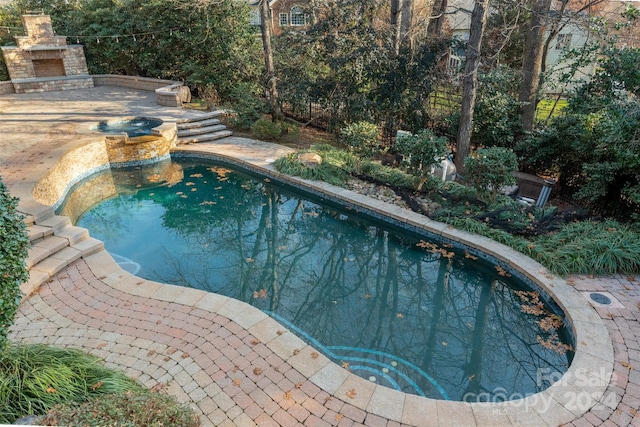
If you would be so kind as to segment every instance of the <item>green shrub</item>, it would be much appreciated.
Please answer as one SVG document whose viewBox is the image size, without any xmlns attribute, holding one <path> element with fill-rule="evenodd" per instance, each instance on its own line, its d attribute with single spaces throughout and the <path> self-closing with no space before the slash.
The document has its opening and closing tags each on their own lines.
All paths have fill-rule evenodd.
<svg viewBox="0 0 640 427">
<path fill-rule="evenodd" d="M 342 166 L 346 163 L 338 158 L 338 161 L 330 156 L 324 156 L 320 154 L 323 158 L 321 164 L 313 168 L 303 165 L 298 158 L 298 153 L 291 153 L 274 161 L 274 167 L 279 171 L 287 175 L 298 176 L 305 179 L 322 181 L 339 186 L 344 186 L 349 176 L 347 171 Z"/>
<path fill-rule="evenodd" d="M 430 174 L 430 170 L 432 166 L 439 164 L 441 160 L 445 158 L 448 153 L 448 149 L 446 137 L 436 137 L 431 130 L 425 129 L 414 135 L 412 134 L 400 134 L 396 139 L 395 147 L 398 153 L 403 155 L 403 164 L 405 164 L 409 172 L 419 177 L 417 189 L 420 190 Z"/>
<path fill-rule="evenodd" d="M 518 169 L 517 158 L 512 150 L 501 147 L 491 147 L 477 150 L 468 157 L 465 162 L 465 167 L 468 179 L 479 194 L 487 198 L 491 203 L 495 200 L 500 191 L 505 185 L 509 185 L 515 183 L 515 179 L 511 173 Z"/>
<path fill-rule="evenodd" d="M 242 130 L 249 130 L 255 122 L 260 119 L 263 113 L 267 110 L 265 101 L 252 92 L 252 88 L 247 84 L 241 84 L 234 88 L 229 98 L 233 112 L 230 118 L 229 124 L 234 128 Z"/>
<path fill-rule="evenodd" d="M 167 426 L 176 427 L 196 427 L 200 425 L 198 417 L 189 406 L 179 404 L 170 396 L 143 390 L 145 391 L 127 391 L 110 394 L 95 398 L 83 403 L 73 404 L 57 405 L 40 421 L 41 425 L 105 426 L 134 427 L 142 426 L 157 427 Z"/>
<path fill-rule="evenodd" d="M 377 125 L 364 121 L 353 123 L 341 129 L 339 137 L 340 142 L 347 146 L 352 153 L 361 158 L 369 157 L 384 151 L 378 140 L 380 130 Z"/>
<path fill-rule="evenodd" d="M 274 121 L 265 118 L 261 118 L 254 123 L 251 128 L 253 135 L 258 138 L 270 141 L 279 141 L 284 134 L 296 135 L 299 133 L 299 128 L 294 124 L 283 121 Z"/>
<path fill-rule="evenodd" d="M 20 285 L 29 278 L 25 263 L 29 242 L 26 227 L 21 216 L 17 211 L 18 199 L 10 196 L 0 177 L 0 240 L 3 244 L 0 244 L 0 352 L 7 344 L 7 336 L 9 329 L 13 322 L 21 297 Z"/>
<path fill-rule="evenodd" d="M 55 405 L 72 402 L 83 402 L 94 396 L 129 390 L 142 390 L 142 387 L 122 373 L 105 368 L 96 357 L 89 355 L 78 350 L 57 348 L 43 345 L 8 345 L 0 355 L 0 423 L 9 424 L 26 415 L 43 415 Z"/>
</svg>

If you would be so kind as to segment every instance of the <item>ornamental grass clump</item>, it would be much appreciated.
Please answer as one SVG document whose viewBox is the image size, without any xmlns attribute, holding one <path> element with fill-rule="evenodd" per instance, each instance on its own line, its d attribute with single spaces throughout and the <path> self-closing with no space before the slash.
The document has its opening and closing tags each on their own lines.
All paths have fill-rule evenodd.
<svg viewBox="0 0 640 427">
<path fill-rule="evenodd" d="M 142 387 L 122 373 L 104 367 L 98 358 L 74 349 L 66 349 L 37 344 L 30 345 L 8 345 L 0 354 L 0 423 L 11 424 L 18 418 L 28 415 L 43 415 L 55 405 L 71 402 L 83 402 L 95 396 L 127 390 L 142 390 Z"/>
</svg>

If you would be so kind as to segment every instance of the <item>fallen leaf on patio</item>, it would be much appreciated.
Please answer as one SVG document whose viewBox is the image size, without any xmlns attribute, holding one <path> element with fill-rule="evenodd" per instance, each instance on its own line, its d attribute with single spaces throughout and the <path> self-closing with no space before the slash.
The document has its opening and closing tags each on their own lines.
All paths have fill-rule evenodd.
<svg viewBox="0 0 640 427">
<path fill-rule="evenodd" d="M 354 399 L 356 397 L 357 393 L 355 389 L 350 389 L 347 393 L 346 391 L 346 396 L 350 398 L 350 399 Z"/>
<path fill-rule="evenodd" d="M 633 366 L 629 363 L 625 361 L 621 361 L 620 364 L 624 367 L 629 369 L 633 369 Z"/>
<path fill-rule="evenodd" d="M 235 379 L 234 379 L 232 383 L 233 383 L 234 386 L 239 386 L 242 382 L 242 380 L 238 378 L 237 378 Z"/>
<path fill-rule="evenodd" d="M 314 352 L 311 353 L 311 357 L 312 359 L 316 359 L 320 356 L 319 355 L 318 353 L 314 351 Z"/>
<path fill-rule="evenodd" d="M 257 367 L 253 369 L 254 376 L 255 375 L 261 375 L 262 373 L 263 372 L 261 368 Z"/>
<path fill-rule="evenodd" d="M 147 354 L 148 356 L 152 356 L 156 354 L 156 350 L 152 349 L 150 350 L 149 350 Z"/>
<path fill-rule="evenodd" d="M 298 349 L 294 349 L 293 351 L 293 355 L 298 355 L 300 352 L 300 350 Z"/>
<path fill-rule="evenodd" d="M 295 388 L 298 389 L 300 389 L 301 388 L 303 384 L 302 382 L 299 382 L 295 384 Z"/>
<path fill-rule="evenodd" d="M 184 353 L 181 355 L 181 359 L 182 358 L 184 359 L 189 357 L 189 354 L 188 353 Z"/>
<path fill-rule="evenodd" d="M 339 421 L 343 419 L 344 417 L 344 415 L 339 413 L 335 416 L 336 421 Z"/>
<path fill-rule="evenodd" d="M 256 339 L 252 339 L 250 343 L 253 345 L 256 345 L 260 343 L 260 341 Z"/>
<path fill-rule="evenodd" d="M 287 391 L 286 393 L 285 391 L 284 397 L 286 400 L 290 400 L 292 399 L 292 395 L 291 391 Z"/>
<path fill-rule="evenodd" d="M 286 332 L 283 330 L 278 330 L 277 333 L 277 335 L 282 335 Z"/>
<path fill-rule="evenodd" d="M 105 342 L 99 344 L 95 347 L 98 349 L 101 349 L 105 347 L 106 345 L 107 347 L 107 343 Z"/>
<path fill-rule="evenodd" d="M 178 351 L 177 350 L 176 348 L 171 347 L 167 349 L 166 353 L 169 354 L 173 354 Z"/>
</svg>

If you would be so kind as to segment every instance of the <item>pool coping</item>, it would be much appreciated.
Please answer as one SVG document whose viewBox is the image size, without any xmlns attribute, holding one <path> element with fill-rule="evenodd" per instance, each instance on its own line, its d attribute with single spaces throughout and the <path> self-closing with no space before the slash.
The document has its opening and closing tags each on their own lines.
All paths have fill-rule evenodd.
<svg viewBox="0 0 640 427">
<path fill-rule="evenodd" d="M 402 208 L 326 183 L 306 180 L 281 174 L 272 167 L 272 159 L 259 155 L 258 150 L 243 151 L 221 142 L 176 147 L 172 152 L 179 155 L 200 156 L 227 162 L 288 183 L 313 193 L 324 194 L 344 203 L 383 215 L 408 226 L 419 228 L 448 240 L 454 240 L 474 249 L 482 251 L 506 264 L 537 284 L 552 297 L 563 310 L 573 329 L 577 346 L 573 362 L 561 379 L 544 391 L 521 399 L 498 403 L 473 403 L 438 400 L 407 394 L 370 382 L 347 371 L 324 356 L 315 354 L 315 350 L 263 312 L 243 302 L 215 294 L 144 280 L 131 275 L 120 268 L 105 250 L 86 258 L 87 263 L 95 275 L 114 288 L 135 295 L 144 296 L 163 301 L 178 302 L 182 300 L 196 301 L 195 306 L 227 317 L 246 329 L 315 384 L 332 395 L 340 396 L 354 406 L 373 414 L 405 424 L 419 425 L 434 414 L 460 424 L 502 425 L 506 424 L 557 425 L 571 421 L 585 413 L 601 399 L 611 379 L 613 368 L 613 345 L 603 321 L 580 293 L 564 281 L 548 272 L 543 266 L 513 249 L 486 238 L 461 231 Z M 24 181 L 11 191 L 21 193 L 20 210 L 36 217 L 52 208 L 34 201 L 30 194 L 38 181 Z M 61 158 L 73 152 L 69 147 L 61 147 L 57 154 L 48 158 L 47 170 L 52 169 Z M 347 395 L 353 389 L 358 393 L 352 397 Z M 251 140 L 248 144 L 269 144 Z M 279 146 L 280 151 L 288 151 Z"/>
</svg>

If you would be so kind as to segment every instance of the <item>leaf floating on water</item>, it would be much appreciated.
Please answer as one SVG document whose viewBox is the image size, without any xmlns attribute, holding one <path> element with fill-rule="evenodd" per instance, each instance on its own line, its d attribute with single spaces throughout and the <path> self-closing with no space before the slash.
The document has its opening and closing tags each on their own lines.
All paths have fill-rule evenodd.
<svg viewBox="0 0 640 427">
<path fill-rule="evenodd" d="M 254 258 L 249 257 L 245 258 L 245 261 L 248 263 L 252 263 L 256 260 L 252 259 Z"/>
<path fill-rule="evenodd" d="M 253 297 L 254 299 L 258 299 L 259 298 L 259 294 L 258 291 L 254 291 L 253 293 Z"/>
<path fill-rule="evenodd" d="M 199 178 L 203 177 L 203 175 L 199 173 L 194 173 L 196 174 L 191 174 L 190 177 L 195 178 Z"/>
<path fill-rule="evenodd" d="M 400 319 L 404 318 L 404 315 L 401 313 L 397 313 L 396 316 L 396 318 Z"/>
<path fill-rule="evenodd" d="M 263 288 L 264 289 L 260 289 L 259 294 L 260 297 L 263 298 L 267 298 L 268 296 L 268 292 L 267 290 Z"/>
<path fill-rule="evenodd" d="M 269 183 L 270 181 L 270 179 L 268 178 L 264 178 L 264 180 L 262 181 Z"/>
<path fill-rule="evenodd" d="M 350 398 L 350 399 L 354 399 L 356 397 L 357 393 L 355 389 L 350 389 L 347 393 L 346 391 L 346 396 Z"/>
<path fill-rule="evenodd" d="M 343 369 L 349 370 L 350 368 L 350 364 L 348 362 L 344 361 L 342 361 L 341 365 Z"/>
<path fill-rule="evenodd" d="M 286 250 L 287 246 L 285 245 L 281 245 L 283 246 L 278 247 L 278 250 L 282 251 Z"/>
<path fill-rule="evenodd" d="M 469 376 L 468 379 L 469 381 L 473 381 L 474 377 L 475 379 L 475 374 L 473 374 Z"/>
<path fill-rule="evenodd" d="M 148 176 L 147 179 L 150 182 L 154 182 L 154 183 L 159 181 L 161 176 L 160 175 L 156 173 Z"/>
<path fill-rule="evenodd" d="M 188 198 L 188 196 L 186 195 L 182 195 L 179 197 L 184 198 Z"/>
<path fill-rule="evenodd" d="M 201 205 L 214 205 L 218 203 L 214 201 L 213 201 L 204 201 L 199 204 Z"/>
<path fill-rule="evenodd" d="M 215 187 L 214 190 L 220 190 L 224 187 L 220 186 L 219 187 Z"/>
<path fill-rule="evenodd" d="M 511 277 L 511 274 L 505 270 L 501 266 L 497 265 L 496 264 L 495 268 L 497 271 L 499 276 L 507 277 Z"/>
<path fill-rule="evenodd" d="M 181 191 L 179 191 L 174 194 L 179 195 L 185 194 Z"/>
<path fill-rule="evenodd" d="M 465 251 L 465 258 L 473 260 L 477 260 L 478 258 L 478 257 L 471 254 L 467 251 Z"/>
<path fill-rule="evenodd" d="M 151 197 L 155 196 L 155 193 L 150 193 L 149 196 Z"/>
<path fill-rule="evenodd" d="M 367 300 L 372 298 L 372 295 L 367 293 L 367 294 L 364 295 L 364 299 L 368 299 Z"/>
<path fill-rule="evenodd" d="M 188 186 L 193 186 L 196 184 L 193 182 L 186 182 L 185 185 Z"/>
<path fill-rule="evenodd" d="M 444 347 L 448 346 L 448 343 L 446 341 L 442 341 L 442 346 L 446 346 Z"/>
</svg>

